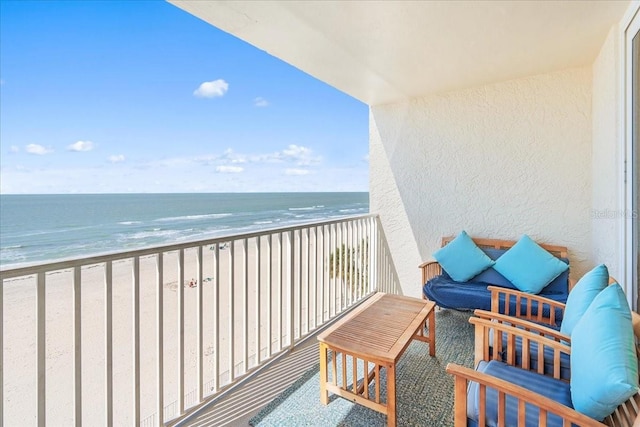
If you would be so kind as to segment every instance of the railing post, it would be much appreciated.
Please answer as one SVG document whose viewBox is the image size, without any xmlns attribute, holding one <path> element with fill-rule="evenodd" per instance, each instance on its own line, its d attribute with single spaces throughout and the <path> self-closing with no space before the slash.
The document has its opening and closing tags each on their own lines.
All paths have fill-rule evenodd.
<svg viewBox="0 0 640 427">
<path fill-rule="evenodd" d="M 295 311 L 295 322 L 298 332 L 298 337 L 302 337 L 302 292 L 303 288 L 302 283 L 302 275 L 303 271 L 302 264 L 302 229 L 298 233 L 297 248 L 295 251 L 298 255 L 298 263 L 297 267 L 298 273 L 297 275 L 298 279 L 297 287 L 295 284 L 295 280 L 292 279 L 294 292 L 297 288 L 297 311 Z M 291 257 L 291 262 L 295 267 L 295 252 Z M 292 234 L 295 242 L 295 230 Z M 295 246 L 292 241 L 292 251 Z M 293 336 L 295 342 L 295 330 Z"/>
<path fill-rule="evenodd" d="M 295 338 L 294 323 L 294 306 L 295 302 L 294 293 L 294 274 L 295 276 L 294 255 L 295 255 L 293 249 L 294 243 L 294 239 L 295 231 L 288 231 L 288 244 L 289 266 L 288 280 L 289 288 L 289 334 L 290 336 L 289 349 L 293 351 Z"/>
<path fill-rule="evenodd" d="M 46 304 L 45 273 L 40 271 L 37 275 L 37 286 L 36 290 L 37 300 L 37 311 L 36 315 L 37 321 L 37 401 L 37 423 L 39 427 L 46 427 Z"/>
<path fill-rule="evenodd" d="M 248 316 L 248 303 L 249 299 L 248 282 L 248 241 L 245 237 L 242 242 L 243 254 L 243 262 L 242 266 L 243 274 L 242 278 L 243 282 L 243 354 L 243 373 L 247 372 L 249 368 L 248 365 L 248 349 L 249 345 L 248 343 L 249 339 Z"/>
<path fill-rule="evenodd" d="M 306 283 L 305 287 L 306 291 L 306 310 L 307 314 L 306 318 L 307 332 L 308 334 L 311 330 L 311 296 L 310 298 L 311 290 L 311 254 L 310 239 L 311 233 L 309 228 L 306 228 L 305 231 L 306 243 L 305 241 L 306 263 L 305 262 L 306 270 Z M 300 334 L 302 337 L 302 332 Z"/>
<path fill-rule="evenodd" d="M 282 338 L 283 334 L 282 308 L 283 304 L 282 300 L 283 298 L 283 293 L 282 284 L 284 281 L 284 271 L 283 262 L 284 264 L 283 249 L 284 245 L 283 240 L 284 240 L 282 231 L 278 234 L 279 246 L 278 263 L 277 298 L 277 302 L 276 306 L 278 310 L 277 309 L 278 329 L 279 333 L 278 338 L 278 351 L 282 350 L 284 347 Z"/>
<path fill-rule="evenodd" d="M 164 374 L 163 370 L 164 368 L 163 362 L 164 350 L 163 322 L 164 278 L 163 252 L 159 252 L 156 261 L 157 283 L 156 311 L 157 335 L 157 365 L 156 370 L 158 381 L 156 391 L 156 400 L 157 426 L 162 427 L 164 424 L 164 382 L 163 378 Z"/>
<path fill-rule="evenodd" d="M 229 257 L 229 332 L 229 383 L 233 382 L 235 375 L 235 338 L 234 334 L 235 326 L 235 283 L 234 279 L 235 275 L 235 240 L 230 240 L 228 251 Z"/>
<path fill-rule="evenodd" d="M 215 323 L 214 328 L 214 345 L 215 351 L 214 374 L 214 389 L 217 394 L 220 388 L 220 335 L 221 331 L 220 324 L 220 254 L 220 243 L 216 243 L 214 250 L 214 266 L 215 270 L 214 279 L 214 314 L 213 318 Z"/>
<path fill-rule="evenodd" d="M 272 306 L 273 302 L 272 277 L 272 234 L 267 235 L 267 266 L 266 264 L 267 272 L 267 296 L 268 300 L 267 305 L 267 349 L 266 356 L 268 359 L 271 355 L 272 347 Z"/>
<path fill-rule="evenodd" d="M 105 394 L 106 418 L 105 423 L 107 427 L 113 426 L 113 364 L 112 309 L 113 301 L 112 286 L 113 282 L 112 271 L 112 260 L 106 262 L 105 267 Z"/>
<path fill-rule="evenodd" d="M 4 361 L 3 363 L 4 357 L 3 351 L 4 339 L 4 312 L 3 308 L 4 300 L 4 279 L 0 278 L 0 427 L 3 427 L 4 423 Z"/>
<path fill-rule="evenodd" d="M 82 369 L 81 318 L 82 311 L 81 308 L 81 268 L 77 265 L 74 269 L 73 287 L 74 315 L 74 403 L 74 423 L 76 427 L 82 426 Z M 0 420 L 0 425 L 3 423 Z"/>
<path fill-rule="evenodd" d="M 140 424 L 140 277 L 139 258 L 137 255 L 133 260 L 133 307 L 132 319 L 133 317 L 133 375 L 133 394 L 134 398 L 133 407 L 133 422 L 136 427 Z"/>
<path fill-rule="evenodd" d="M 326 225 L 320 225 L 322 246 L 320 248 L 319 254 L 321 270 L 320 289 L 320 316 L 316 323 L 318 325 L 323 324 L 325 318 L 326 300 L 328 277 L 329 261 L 327 255 L 327 242 Z"/>
<path fill-rule="evenodd" d="M 200 244 L 197 249 L 197 329 L 197 345 L 198 349 L 197 354 L 197 390 L 198 401 L 202 401 L 204 396 L 203 383 L 204 370 L 203 367 L 204 352 L 203 335 L 203 290 L 204 286 L 203 277 L 203 248 Z"/>
<path fill-rule="evenodd" d="M 255 363 L 257 367 L 261 360 L 261 332 L 260 328 L 261 322 L 261 286 L 262 282 L 261 273 L 261 240 L 259 235 L 256 239 L 255 253 L 256 265 L 256 274 L 255 278 L 256 288 L 256 310 L 255 314 L 256 318 L 256 322 L 255 329 L 257 333 L 256 340 L 256 359 Z"/>
<path fill-rule="evenodd" d="M 185 410 L 184 370 L 185 365 L 184 356 L 184 285 L 185 281 L 184 258 L 184 250 L 183 248 L 178 251 L 178 289 L 178 340 L 179 338 L 178 347 L 178 411 L 181 415 Z"/>
<path fill-rule="evenodd" d="M 313 329 L 317 328 L 318 292 L 317 286 L 318 284 L 318 272 L 317 268 L 318 262 L 318 228 L 316 225 L 313 229 L 313 239 L 314 243 L 313 248 L 313 304 Z"/>
</svg>

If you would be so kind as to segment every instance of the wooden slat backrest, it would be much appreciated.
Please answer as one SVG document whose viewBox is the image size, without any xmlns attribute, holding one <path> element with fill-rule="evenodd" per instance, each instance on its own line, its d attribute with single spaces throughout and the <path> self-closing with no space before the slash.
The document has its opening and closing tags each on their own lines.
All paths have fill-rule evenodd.
<svg viewBox="0 0 640 427">
<path fill-rule="evenodd" d="M 484 248 L 504 249 L 508 249 L 515 245 L 516 241 L 498 239 L 478 238 L 471 238 L 479 247 Z M 558 258 L 568 258 L 568 251 L 567 247 L 562 246 L 539 243 L 538 244 L 543 248 Z M 448 236 L 442 238 L 442 248 L 456 237 L 457 236 Z"/>
</svg>

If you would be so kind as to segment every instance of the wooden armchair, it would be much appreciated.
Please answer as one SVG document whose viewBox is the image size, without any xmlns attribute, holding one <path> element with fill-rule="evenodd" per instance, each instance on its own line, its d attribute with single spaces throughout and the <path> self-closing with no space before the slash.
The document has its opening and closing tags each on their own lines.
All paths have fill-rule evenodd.
<svg viewBox="0 0 640 427">
<path fill-rule="evenodd" d="M 566 426 L 576 425 L 589 427 L 594 426 L 625 427 L 640 426 L 640 394 L 637 393 L 621 405 L 601 423 L 576 411 L 570 407 L 511 382 L 479 371 L 449 363 L 445 370 L 454 376 L 454 427 L 463 427 L 468 425 L 468 393 L 471 389 L 470 384 L 477 385 L 478 407 L 478 427 L 488 425 L 486 419 L 488 412 L 495 416 L 495 421 L 498 426 L 546 426 L 550 423 Z M 569 355 L 571 351 L 570 346 L 536 333 L 502 323 L 472 317 L 469 321 L 475 325 L 476 337 L 475 345 L 476 362 L 488 362 L 498 360 L 519 370 L 533 371 L 551 378 L 559 384 L 569 385 L 567 381 L 560 379 L 560 362 L 563 355 Z M 532 342 L 536 344 L 538 361 L 551 360 L 553 368 L 548 372 L 545 363 L 537 363 L 534 367 L 530 362 L 529 352 Z M 497 394 L 497 404 L 487 408 L 487 397 L 490 393 Z M 506 348 L 506 357 L 490 351 L 490 339 L 493 348 Z M 522 357 L 517 357 L 516 341 L 518 337 L 522 342 Z M 506 407 L 511 407 L 510 413 Z"/>
<path fill-rule="evenodd" d="M 527 320 L 528 321 L 546 325 L 555 329 L 558 325 L 558 319 L 562 319 L 566 304 L 547 298 L 538 295 L 526 293 L 518 290 L 495 286 L 489 286 L 488 289 L 491 293 L 491 312 L 505 314 L 509 316 Z M 569 287 L 573 287 L 575 283 L 571 282 Z"/>
<path fill-rule="evenodd" d="M 474 314 L 479 317 L 493 320 L 503 323 L 509 323 L 530 331 L 534 331 L 552 337 L 558 341 L 570 342 L 570 337 L 559 332 L 559 321 L 563 316 L 566 304 L 537 295 L 497 286 L 489 286 L 488 288 L 491 292 L 491 311 L 475 310 Z M 634 332 L 640 338 L 640 316 L 634 316 Z M 615 278 L 609 277 L 609 285 L 618 282 Z M 576 284 L 572 281 L 571 286 Z"/>
</svg>

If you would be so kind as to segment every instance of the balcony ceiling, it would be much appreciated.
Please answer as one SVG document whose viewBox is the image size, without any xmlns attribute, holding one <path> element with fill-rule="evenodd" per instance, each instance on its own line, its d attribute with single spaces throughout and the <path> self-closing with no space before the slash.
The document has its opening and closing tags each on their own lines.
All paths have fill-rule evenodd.
<svg viewBox="0 0 640 427">
<path fill-rule="evenodd" d="M 411 98 L 591 64 L 596 57 L 612 25 L 619 22 L 630 1 L 466 1 L 225 1 L 170 0 L 172 4 L 370 105 L 386 104 Z"/>
</svg>

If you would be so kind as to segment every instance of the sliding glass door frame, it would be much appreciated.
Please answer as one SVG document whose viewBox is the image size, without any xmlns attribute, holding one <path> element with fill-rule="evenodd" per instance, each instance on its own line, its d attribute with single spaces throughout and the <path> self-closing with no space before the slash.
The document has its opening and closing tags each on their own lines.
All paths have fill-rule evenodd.
<svg viewBox="0 0 640 427">
<path fill-rule="evenodd" d="M 640 34 L 640 2 L 633 2 L 622 24 L 623 69 L 624 77 L 622 83 L 624 105 L 623 109 L 624 115 L 623 124 L 624 146 L 622 152 L 622 211 L 624 216 L 622 235 L 622 263 L 624 274 L 624 287 L 630 304 L 636 311 L 640 309 L 638 285 L 638 270 L 639 236 L 638 201 L 640 169 L 637 159 L 640 148 L 640 124 L 637 115 L 636 109 L 640 108 L 640 100 L 637 99 L 640 94 L 640 68 L 640 59 L 637 58 L 640 40 L 636 38 L 636 48 L 634 52 L 634 38 Z"/>
</svg>

